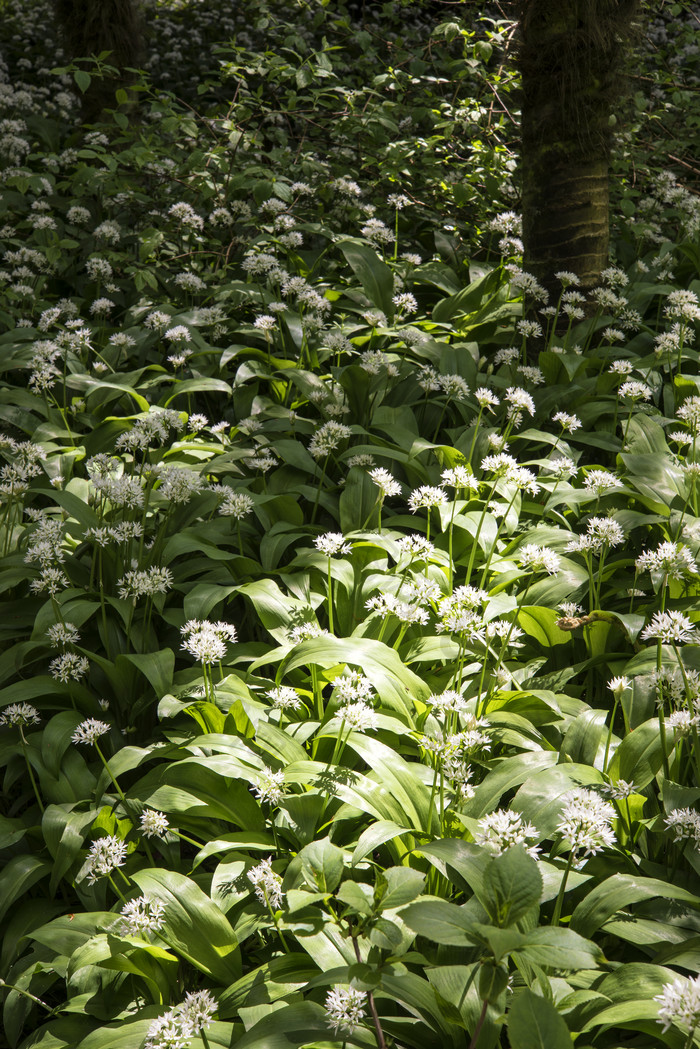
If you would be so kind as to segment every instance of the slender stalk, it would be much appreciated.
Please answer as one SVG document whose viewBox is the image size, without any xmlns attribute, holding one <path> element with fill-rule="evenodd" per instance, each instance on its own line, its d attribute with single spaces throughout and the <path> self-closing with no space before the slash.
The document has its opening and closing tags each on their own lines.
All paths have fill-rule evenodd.
<svg viewBox="0 0 700 1049">
<path fill-rule="evenodd" d="M 571 852 L 562 879 L 559 890 L 551 922 L 552 927 L 559 925 L 567 881 L 573 862 L 573 852 Z"/>
<path fill-rule="evenodd" d="M 386 1043 L 377 1011 L 372 991 L 366 993 L 373 1021 L 378 1049 L 386 1049 Z M 357 939 L 354 935 L 352 939 L 355 955 L 358 963 L 362 965 L 362 960 Z"/>
<path fill-rule="evenodd" d="M 482 1005 L 482 1009 L 469 1046 L 469 1049 L 476 1049 L 476 1047 L 480 1033 L 486 1017 L 489 1001 L 485 999 Z"/>
</svg>

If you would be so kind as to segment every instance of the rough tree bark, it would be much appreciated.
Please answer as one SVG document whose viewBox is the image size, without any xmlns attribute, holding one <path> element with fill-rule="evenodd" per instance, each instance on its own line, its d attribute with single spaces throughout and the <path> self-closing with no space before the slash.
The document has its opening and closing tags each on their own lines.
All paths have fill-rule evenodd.
<svg viewBox="0 0 700 1049">
<path fill-rule="evenodd" d="M 106 62 L 120 71 L 115 77 L 93 78 L 88 89 L 82 97 L 82 118 L 85 123 L 99 119 L 104 109 L 116 106 L 115 93 L 119 88 L 126 88 L 133 80 L 133 75 L 127 72 L 127 67 L 137 67 L 143 62 L 144 50 L 142 17 L 136 0 L 54 0 L 54 11 L 61 39 L 70 60 L 96 55 L 109 50 Z"/>
<path fill-rule="evenodd" d="M 556 297 L 560 286 L 553 278 L 554 271 L 567 270 L 578 274 L 583 290 L 595 286 L 608 258 L 609 218 L 608 162 L 611 144 L 610 116 L 621 93 L 620 66 L 633 31 L 639 0 L 514 0 L 519 19 L 518 62 L 522 79 L 522 157 L 524 269 L 532 273 Z"/>
</svg>

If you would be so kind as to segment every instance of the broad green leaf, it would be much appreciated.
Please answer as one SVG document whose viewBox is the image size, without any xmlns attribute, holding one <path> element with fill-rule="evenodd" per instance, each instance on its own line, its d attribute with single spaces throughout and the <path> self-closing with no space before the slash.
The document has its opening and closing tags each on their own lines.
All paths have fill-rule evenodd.
<svg viewBox="0 0 700 1049">
<path fill-rule="evenodd" d="M 132 877 L 143 893 L 162 901 L 165 906 L 165 925 L 166 941 L 171 948 L 197 968 L 220 983 L 228 985 L 240 975 L 241 959 L 234 931 L 225 916 L 204 892 L 190 879 L 174 871 L 152 868 L 135 872 Z"/>
<path fill-rule="evenodd" d="M 474 928 L 475 924 L 472 916 L 464 912 L 462 908 L 446 901 L 426 897 L 408 905 L 401 913 L 402 920 L 416 933 L 436 943 L 452 946 L 465 946 L 479 942 L 479 937 Z"/>
<path fill-rule="evenodd" d="M 339 241 L 338 246 L 361 283 L 368 299 L 375 308 L 381 309 L 390 323 L 393 319 L 394 309 L 392 299 L 394 292 L 393 274 L 391 270 L 367 243 L 354 238 Z"/>
<path fill-rule="evenodd" d="M 377 878 L 376 896 L 378 909 L 382 911 L 402 907 L 416 898 L 423 891 L 425 876 L 421 873 L 408 867 L 395 867 L 386 869 Z"/>
<path fill-rule="evenodd" d="M 614 780 L 623 779 L 627 782 L 634 782 L 636 789 L 642 789 L 650 783 L 662 767 L 663 762 L 659 722 L 657 718 L 653 718 L 640 725 L 625 737 L 617 748 L 610 764 L 609 775 Z M 666 729 L 666 742 L 667 754 L 673 747 L 673 733 Z"/>
<path fill-rule="evenodd" d="M 573 1042 L 564 1019 L 551 1002 L 526 988 L 516 994 L 508 1014 L 508 1032 L 512 1049 L 572 1049 Z"/>
<path fill-rule="evenodd" d="M 298 861 L 307 884 L 325 893 L 333 893 L 340 883 L 344 868 L 344 863 L 342 850 L 332 844 L 329 839 L 325 839 L 311 843 L 303 848 L 298 855 Z"/>
<path fill-rule="evenodd" d="M 520 919 L 533 907 L 539 903 L 542 892 L 542 880 L 536 860 L 527 854 L 524 848 L 520 846 L 507 849 L 499 856 L 493 857 L 485 871 L 484 884 L 480 899 L 495 924 L 501 927 L 510 926 Z"/>
<path fill-rule="evenodd" d="M 668 881 L 624 874 L 615 874 L 594 887 L 575 908 L 571 920 L 571 928 L 585 936 L 589 936 L 621 909 L 626 908 L 631 904 L 656 897 L 677 899 L 696 907 L 700 906 L 700 901 L 697 896 L 687 890 Z"/>
</svg>

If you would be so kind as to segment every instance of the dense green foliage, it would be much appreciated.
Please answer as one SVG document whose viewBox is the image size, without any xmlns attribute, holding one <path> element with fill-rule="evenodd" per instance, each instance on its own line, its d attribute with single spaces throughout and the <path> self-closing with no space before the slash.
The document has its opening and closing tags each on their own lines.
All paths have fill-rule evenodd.
<svg viewBox="0 0 700 1049">
<path fill-rule="evenodd" d="M 679 68 L 659 17 L 635 60 L 639 86 L 621 107 L 614 262 L 587 303 L 568 273 L 554 302 L 518 267 L 517 79 L 506 58 L 513 28 L 496 8 L 480 20 L 432 22 L 425 11 L 388 5 L 363 25 L 314 3 L 299 3 L 281 23 L 266 5 L 156 5 L 148 17 L 148 71 L 95 127 L 78 124 L 79 98 L 110 57 L 69 63 L 56 49 L 45 8 L 4 9 L 6 74 L 1 84 L 0 584 L 1 952 L 4 1046 L 50 1049 L 389 1046 L 429 1049 L 688 1047 L 700 1043 L 699 876 L 700 872 L 699 383 L 700 210 L 681 128 L 698 122 L 692 49 Z M 693 44 L 676 25 L 677 52 Z"/>
</svg>

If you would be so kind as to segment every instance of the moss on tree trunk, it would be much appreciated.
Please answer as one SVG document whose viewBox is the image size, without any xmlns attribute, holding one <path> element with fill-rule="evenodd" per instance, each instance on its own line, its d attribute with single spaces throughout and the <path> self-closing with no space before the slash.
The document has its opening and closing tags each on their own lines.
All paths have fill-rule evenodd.
<svg viewBox="0 0 700 1049">
<path fill-rule="evenodd" d="M 609 222 L 608 161 L 611 147 L 610 114 L 623 89 L 619 71 L 637 8 L 637 0 L 521 0 L 516 4 L 520 20 L 518 60 L 522 78 L 522 164 L 524 267 L 552 292 L 558 293 L 559 284 L 552 277 L 557 270 L 569 270 L 579 275 L 583 289 L 595 286 L 608 258 Z"/>
</svg>

